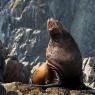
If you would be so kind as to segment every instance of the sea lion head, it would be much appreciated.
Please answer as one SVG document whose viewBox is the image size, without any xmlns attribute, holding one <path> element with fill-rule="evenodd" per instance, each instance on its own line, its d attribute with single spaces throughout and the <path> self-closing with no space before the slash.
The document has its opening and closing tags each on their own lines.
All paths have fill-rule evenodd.
<svg viewBox="0 0 95 95">
<path fill-rule="evenodd" d="M 65 32 L 66 32 L 65 28 L 63 26 L 59 21 L 52 18 L 50 18 L 49 20 L 48 18 L 47 25 L 47 29 L 49 33 L 49 35 L 53 40 L 56 39 L 56 40 L 61 38 L 62 40 L 64 33 Z"/>
</svg>

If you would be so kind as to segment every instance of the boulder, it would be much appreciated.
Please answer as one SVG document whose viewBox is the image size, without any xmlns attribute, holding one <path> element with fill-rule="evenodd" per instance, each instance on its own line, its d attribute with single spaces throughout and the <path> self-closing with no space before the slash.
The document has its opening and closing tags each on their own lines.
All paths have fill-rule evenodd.
<svg viewBox="0 0 95 95">
<path fill-rule="evenodd" d="M 88 86 L 95 89 L 95 57 L 87 57 L 89 58 L 84 58 L 83 61 L 83 69 L 84 79 L 84 83 Z"/>
</svg>

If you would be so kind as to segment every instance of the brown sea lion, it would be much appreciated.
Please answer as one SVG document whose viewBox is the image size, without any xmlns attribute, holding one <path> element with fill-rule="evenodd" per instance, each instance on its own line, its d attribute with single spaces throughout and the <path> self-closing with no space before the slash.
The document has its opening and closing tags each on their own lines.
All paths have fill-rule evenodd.
<svg viewBox="0 0 95 95">
<path fill-rule="evenodd" d="M 8 59 L 7 57 L 4 71 L 4 81 L 5 83 L 16 82 L 21 82 L 27 84 L 25 83 L 29 83 L 30 70 L 28 69 L 30 69 L 27 64 L 27 66 L 23 66 L 25 65 L 17 59 L 19 58 L 15 55 L 8 55 Z"/>
<path fill-rule="evenodd" d="M 33 73 L 32 78 L 32 83 L 35 84 L 39 84 L 35 86 L 41 87 L 38 85 L 40 84 L 48 84 L 43 86 L 45 87 L 56 85 L 54 86 L 61 86 L 59 85 L 66 87 L 64 88 L 75 89 L 85 89 L 87 88 L 83 85 L 83 81 L 82 76 L 83 76 L 82 71 L 82 59 L 80 51 L 77 44 L 76 43 L 71 35 L 63 26 L 60 22 L 51 18 L 52 19 L 48 19 L 47 23 L 47 27 L 49 34 L 49 41 L 48 46 L 46 52 L 46 59 L 47 59 L 45 63 L 43 64 Z M 42 86 L 44 85 L 40 85 Z M 51 84 L 52 83 L 54 84 Z"/>
</svg>

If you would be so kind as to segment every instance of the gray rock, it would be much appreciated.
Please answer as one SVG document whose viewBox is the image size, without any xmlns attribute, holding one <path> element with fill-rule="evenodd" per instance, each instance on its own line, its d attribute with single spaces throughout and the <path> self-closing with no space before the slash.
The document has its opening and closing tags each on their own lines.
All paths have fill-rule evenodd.
<svg viewBox="0 0 95 95">
<path fill-rule="evenodd" d="M 84 58 L 83 61 L 83 67 L 84 79 L 84 83 L 89 86 L 95 89 L 95 57 L 90 57 L 88 58 Z"/>
<path fill-rule="evenodd" d="M 15 82 L 16 83 L 12 83 L 2 84 L 5 88 L 7 92 L 7 95 L 46 95 L 44 94 L 49 95 L 66 95 L 64 94 L 69 95 L 85 95 L 85 94 L 89 95 L 94 95 L 95 94 L 93 90 L 93 92 L 93 94 L 91 94 L 92 92 L 87 91 L 85 90 L 86 91 L 76 90 L 70 90 L 57 87 L 47 88 L 47 90 L 45 91 L 40 90 L 40 89 L 35 87 L 35 88 L 30 86 L 26 84 L 23 84 Z"/>
</svg>

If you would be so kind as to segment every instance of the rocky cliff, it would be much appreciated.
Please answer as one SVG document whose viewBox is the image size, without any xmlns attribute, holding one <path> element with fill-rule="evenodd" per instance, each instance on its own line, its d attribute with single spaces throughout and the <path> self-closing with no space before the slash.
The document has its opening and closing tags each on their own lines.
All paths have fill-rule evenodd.
<svg viewBox="0 0 95 95">
<path fill-rule="evenodd" d="M 82 54 L 84 58 L 85 57 L 93 56 L 95 55 L 94 44 L 94 39 L 95 39 L 94 35 L 94 31 L 95 23 L 92 21 L 95 19 L 94 14 L 95 13 L 94 8 L 95 1 L 93 0 L 71 0 L 73 1 L 65 0 L 46 0 L 48 1 L 42 0 L 1 0 L 0 3 L 0 38 L 4 43 L 7 48 L 10 48 L 10 54 L 13 55 L 17 55 L 19 59 L 23 61 L 27 61 L 30 63 L 36 60 L 36 61 L 40 61 L 40 62 L 45 60 L 45 50 L 47 46 L 48 38 L 46 23 L 47 19 L 50 17 L 56 18 L 57 19 L 62 22 L 67 29 L 71 31 L 71 33 L 75 39 L 79 46 Z"/>
</svg>

